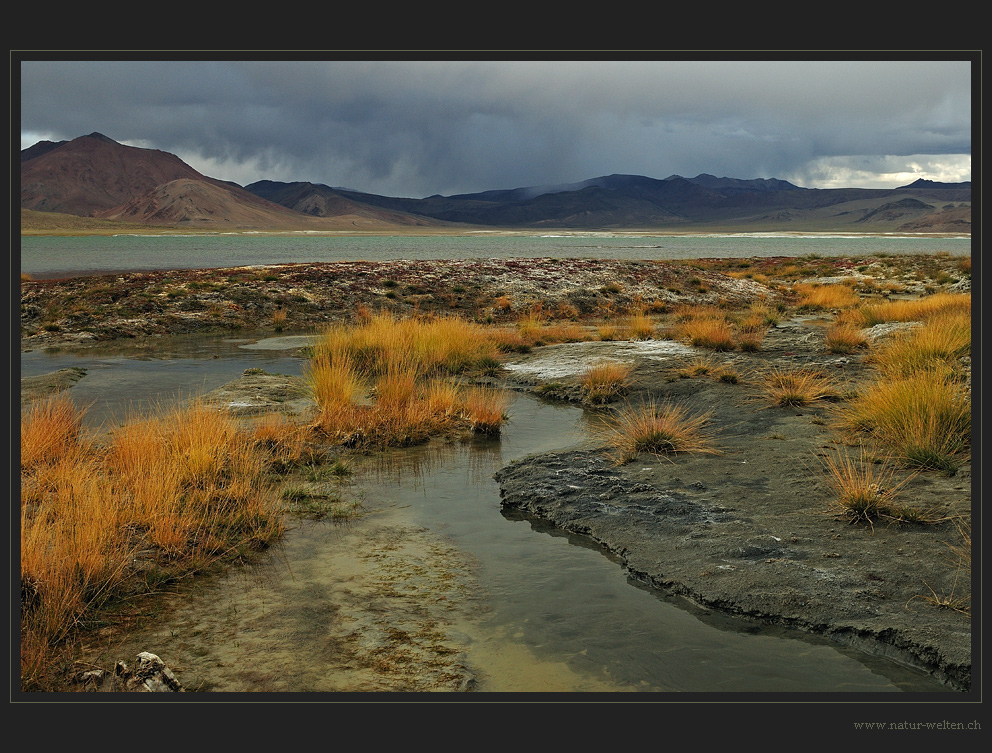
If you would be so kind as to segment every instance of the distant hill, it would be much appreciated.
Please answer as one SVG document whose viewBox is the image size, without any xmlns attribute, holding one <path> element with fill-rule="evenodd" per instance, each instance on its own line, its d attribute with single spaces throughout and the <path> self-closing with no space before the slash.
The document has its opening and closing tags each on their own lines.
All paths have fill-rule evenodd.
<svg viewBox="0 0 992 753">
<path fill-rule="evenodd" d="M 574 184 L 485 191 L 480 193 L 410 199 L 373 195 L 315 184 L 263 182 L 246 185 L 246 190 L 303 211 L 319 211 L 319 201 L 346 198 L 360 204 L 434 218 L 445 222 L 475 226 L 533 228 L 702 230 L 709 229 L 886 232 L 913 229 L 920 232 L 970 232 L 971 184 L 916 184 L 895 189 L 806 189 L 775 179 L 742 180 L 702 174 L 690 179 L 675 175 L 662 179 L 628 175 L 603 176 Z"/>
<path fill-rule="evenodd" d="M 740 179 L 703 174 L 690 178 L 674 175 L 661 179 L 635 175 L 607 175 L 575 183 L 500 189 L 444 197 L 437 195 L 421 199 L 388 197 L 306 182 L 259 181 L 244 187 L 204 176 L 176 156 L 162 151 L 125 146 L 97 132 L 68 141 L 39 143 L 21 152 L 21 208 L 32 212 L 31 226 L 36 229 L 45 213 L 93 218 L 102 221 L 163 228 L 290 230 L 390 230 L 479 228 L 645 230 L 670 231 L 714 230 L 971 232 L 971 184 L 950 184 L 921 180 L 897 189 L 805 189 L 778 179 Z"/>
<path fill-rule="evenodd" d="M 174 155 L 166 152 L 122 145 L 97 132 L 64 143 L 43 142 L 22 152 L 21 173 L 21 209 L 164 227 L 195 227 L 209 229 L 324 230 L 351 229 L 374 229 L 396 225 L 439 225 L 436 220 L 411 218 L 369 207 L 341 206 L 338 211 L 319 214 L 302 213 L 254 194 L 235 184 L 204 176 Z"/>
</svg>

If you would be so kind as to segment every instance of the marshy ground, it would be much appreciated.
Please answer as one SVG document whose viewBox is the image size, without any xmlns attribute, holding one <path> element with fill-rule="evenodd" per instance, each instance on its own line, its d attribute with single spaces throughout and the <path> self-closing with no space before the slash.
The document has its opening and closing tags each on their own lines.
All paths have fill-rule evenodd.
<svg viewBox="0 0 992 753">
<path fill-rule="evenodd" d="M 584 405 L 608 422 L 627 407 L 653 402 L 677 403 L 693 415 L 704 415 L 708 450 L 664 454 L 638 450 L 619 463 L 608 440 L 584 450 L 529 457 L 498 472 L 504 505 L 519 514 L 589 538 L 613 553 L 634 578 L 707 609 L 807 630 L 926 670 L 955 690 L 969 690 L 971 679 L 970 554 L 971 464 L 967 448 L 957 454 L 952 472 L 898 467 L 885 479 L 902 507 L 920 513 L 914 520 L 888 511 L 859 518 L 837 505 L 828 470 L 829 459 L 853 444 L 838 428 L 838 416 L 858 389 L 878 378 L 871 354 L 904 326 L 865 327 L 866 339 L 844 352 L 827 348 L 827 336 L 844 307 L 801 305 L 801 286 L 846 286 L 863 302 L 970 293 L 970 261 L 943 255 L 922 257 L 695 260 L 678 263 L 571 260 L 352 263 L 150 273 L 21 283 L 21 348 L 77 348 L 125 337 L 155 337 L 202 331 L 302 331 L 382 310 L 399 317 L 455 314 L 494 328 L 528 334 L 528 343 L 505 350 L 502 366 L 477 380 Z M 689 307 L 744 315 L 758 302 L 776 314 L 755 347 L 694 345 L 678 327 Z M 247 375 L 214 397 L 225 404 L 306 411 L 306 385 L 270 375 Z M 429 669 L 438 654 L 421 639 L 407 641 L 405 656 L 422 654 L 422 668 L 403 666 L 403 672 L 452 691 L 472 687 L 464 668 Z M 807 400 L 780 401 L 766 389 L 771 377 L 798 370 L 815 373 L 831 387 Z M 601 361 L 625 365 L 622 388 L 597 400 L 582 378 L 590 366 Z M 85 375 L 64 371 L 22 382 L 22 403 L 70 387 Z M 970 395 L 970 348 L 952 366 Z M 878 453 L 867 462 L 870 467 L 889 468 Z M 647 317 L 651 334 L 633 329 Z M 375 672 L 362 677 L 376 690 Z M 431 643 L 454 655 L 443 639 Z M 374 544 L 374 524 L 365 533 Z M 653 345 L 668 350 L 661 359 Z"/>
</svg>

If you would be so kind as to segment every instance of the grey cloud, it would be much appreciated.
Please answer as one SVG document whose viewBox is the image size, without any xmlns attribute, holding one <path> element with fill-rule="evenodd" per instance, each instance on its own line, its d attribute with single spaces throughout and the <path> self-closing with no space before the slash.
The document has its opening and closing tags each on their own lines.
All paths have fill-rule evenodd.
<svg viewBox="0 0 992 753">
<path fill-rule="evenodd" d="M 308 180 L 392 195 L 420 196 L 575 181 L 604 174 L 629 172 L 657 177 L 704 172 L 743 178 L 803 174 L 804 166 L 824 159 L 864 155 L 971 154 L 971 62 L 960 61 L 603 61 L 445 61 L 107 61 L 23 61 L 21 85 L 22 129 L 69 139 L 96 130 L 118 140 L 139 142 L 212 165 L 215 176 L 245 182 L 259 179 Z"/>
</svg>

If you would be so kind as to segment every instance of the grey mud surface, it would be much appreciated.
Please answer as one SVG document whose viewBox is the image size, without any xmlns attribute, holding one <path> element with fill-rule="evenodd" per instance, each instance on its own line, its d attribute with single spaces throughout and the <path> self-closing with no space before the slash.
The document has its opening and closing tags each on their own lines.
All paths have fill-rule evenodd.
<svg viewBox="0 0 992 753">
<path fill-rule="evenodd" d="M 707 376 L 680 378 L 674 373 L 680 358 L 659 359 L 646 344 L 634 349 L 629 342 L 603 353 L 604 342 L 556 346 L 561 358 L 549 358 L 551 348 L 539 349 L 510 368 L 516 387 L 578 401 L 577 377 L 583 362 L 578 353 L 633 363 L 632 388 L 625 400 L 634 406 L 646 398 L 684 404 L 693 414 L 712 412 L 707 429 L 720 454 L 645 455 L 619 466 L 604 447 L 534 456 L 511 464 L 496 473 L 504 509 L 589 538 L 618 557 L 623 568 L 636 580 L 716 611 L 804 630 L 927 671 L 956 691 L 971 688 L 971 619 L 966 613 L 935 603 L 971 593 L 970 570 L 954 553 L 963 541 L 954 517 L 971 513 L 971 464 L 964 465 L 953 477 L 921 472 L 901 488 L 897 502 L 928 512 L 941 522 L 924 524 L 889 521 L 854 524 L 833 504 L 821 458 L 843 444 L 830 427 L 831 402 L 796 409 L 775 406 L 761 394 L 759 378 L 768 367 L 815 364 L 841 385 L 859 380 L 863 367 L 858 356 L 827 355 L 817 321 L 792 321 L 771 329 L 759 353 L 711 354 L 711 358 L 740 375 L 736 385 Z"/>
</svg>

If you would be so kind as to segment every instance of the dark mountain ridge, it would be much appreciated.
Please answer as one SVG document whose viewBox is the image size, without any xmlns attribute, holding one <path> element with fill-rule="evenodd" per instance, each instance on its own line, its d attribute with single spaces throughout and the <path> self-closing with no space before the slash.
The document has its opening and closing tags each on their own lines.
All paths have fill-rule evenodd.
<svg viewBox="0 0 992 753">
<path fill-rule="evenodd" d="M 362 193 L 315 184 L 249 184 L 245 189 L 281 203 L 289 194 L 298 198 L 306 194 L 339 195 L 360 203 L 434 218 L 445 222 L 485 226 L 583 228 L 653 227 L 677 229 L 681 226 L 779 224 L 785 229 L 798 223 L 817 225 L 822 229 L 840 229 L 847 224 L 870 222 L 872 217 L 890 229 L 966 205 L 970 212 L 971 184 L 915 184 L 893 189 L 807 189 L 776 179 L 743 180 L 702 175 L 689 179 L 677 175 L 664 179 L 627 175 L 610 175 L 564 186 L 530 187 L 448 196 L 435 195 L 422 199 L 397 198 Z M 918 199 L 916 203 L 901 203 L 884 216 L 876 210 L 907 197 Z M 953 231 L 963 231 L 959 210 Z M 932 217 L 931 227 L 939 227 L 940 217 Z"/>
<path fill-rule="evenodd" d="M 317 230 L 458 227 L 696 230 L 733 227 L 743 230 L 810 230 L 971 232 L 971 183 L 949 184 L 923 180 L 895 189 L 806 189 L 778 179 L 738 179 L 702 173 L 691 179 L 676 175 L 663 179 L 617 173 L 575 183 L 502 189 L 448 196 L 435 195 L 420 199 L 382 196 L 315 183 L 261 180 L 244 187 L 204 176 L 171 153 L 123 145 L 97 132 L 70 141 L 40 142 L 21 153 L 21 208 L 157 225 Z"/>
</svg>

